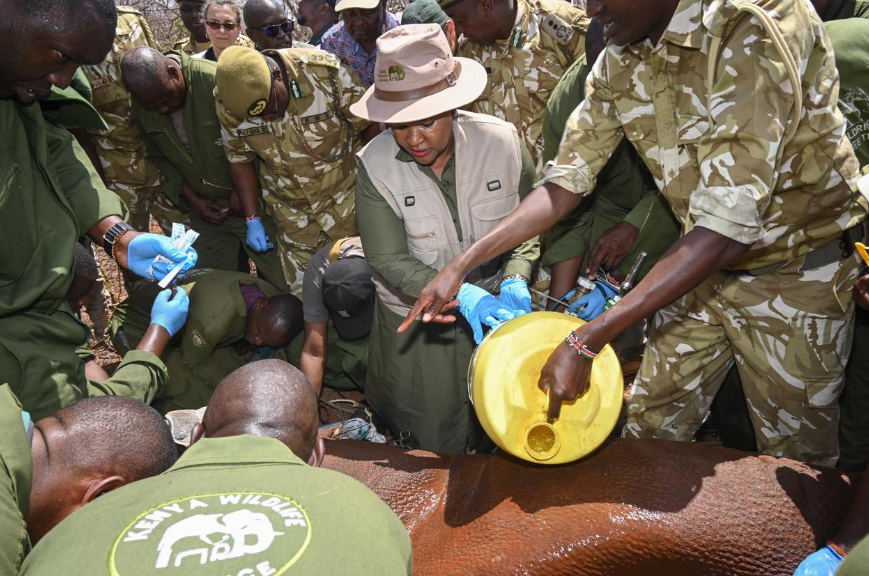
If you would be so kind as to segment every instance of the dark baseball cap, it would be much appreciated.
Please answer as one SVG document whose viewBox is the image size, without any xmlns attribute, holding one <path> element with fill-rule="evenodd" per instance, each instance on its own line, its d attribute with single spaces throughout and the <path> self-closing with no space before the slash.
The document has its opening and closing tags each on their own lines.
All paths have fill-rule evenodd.
<svg viewBox="0 0 869 576">
<path fill-rule="evenodd" d="M 366 336 L 370 331 L 373 317 L 375 289 L 372 279 L 372 272 L 366 260 L 360 257 L 343 257 L 331 263 L 324 273 L 322 293 L 324 304 L 328 309 L 339 336 L 346 340 L 355 340 Z"/>
<path fill-rule="evenodd" d="M 443 11 L 436 0 L 415 0 L 407 5 L 402 14 L 401 25 L 414 24 L 435 24 L 442 28 L 450 19 Z"/>
</svg>

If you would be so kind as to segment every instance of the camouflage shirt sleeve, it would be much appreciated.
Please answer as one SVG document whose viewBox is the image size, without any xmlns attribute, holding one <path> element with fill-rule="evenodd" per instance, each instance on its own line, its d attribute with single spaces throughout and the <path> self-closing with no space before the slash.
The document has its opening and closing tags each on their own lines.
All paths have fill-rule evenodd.
<svg viewBox="0 0 869 576">
<path fill-rule="evenodd" d="M 224 147 L 227 158 L 230 163 L 250 163 L 254 161 L 257 156 L 256 152 L 247 145 L 244 138 L 236 136 L 236 131 L 240 124 L 224 107 L 218 99 L 217 106 L 218 116 L 221 126 L 221 133 Z"/>
<path fill-rule="evenodd" d="M 761 23 L 753 16 L 743 18 L 723 44 L 710 99 L 712 126 L 700 142 L 697 151 L 697 163 L 701 177 L 698 187 L 690 196 L 689 215 L 694 225 L 709 229 L 740 243 L 752 244 L 764 237 L 763 216 L 771 200 L 773 189 L 778 178 L 777 160 L 793 105 L 794 99 L 787 73 L 780 56 Z M 805 95 L 815 100 L 817 105 L 827 99 L 829 106 L 835 106 L 835 89 L 828 84 L 827 90 Z M 726 57 L 733 53 L 740 57 Z"/>
<path fill-rule="evenodd" d="M 555 159 L 545 166 L 538 184 L 553 183 L 577 194 L 588 196 L 595 188 L 598 175 L 624 137 L 624 133 L 613 103 L 611 90 L 607 80 L 607 58 L 603 57 L 598 60 L 589 76 L 586 87 L 586 99 L 569 116 L 562 141 Z"/>
<path fill-rule="evenodd" d="M 340 102 L 341 108 L 341 112 L 351 123 L 358 132 L 364 130 L 372 124 L 369 120 L 363 119 L 355 116 L 350 112 L 349 107 L 361 99 L 367 89 L 359 76 L 351 69 L 346 65 L 342 63 L 339 67 L 338 72 L 338 77 L 341 88 L 341 97 Z"/>
</svg>

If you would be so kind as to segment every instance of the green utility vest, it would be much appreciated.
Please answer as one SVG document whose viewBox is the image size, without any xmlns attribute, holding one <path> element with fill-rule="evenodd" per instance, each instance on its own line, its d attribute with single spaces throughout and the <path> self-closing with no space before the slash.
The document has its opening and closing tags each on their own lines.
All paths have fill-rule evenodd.
<svg viewBox="0 0 869 576">
<path fill-rule="evenodd" d="M 181 186 L 184 181 L 199 195 L 210 198 L 223 205 L 233 189 L 228 162 L 223 148 L 221 128 L 217 115 L 214 95 L 216 62 L 191 57 L 182 52 L 168 52 L 180 57 L 187 92 L 183 108 L 183 121 L 190 148 L 189 152 L 177 135 L 170 116 L 146 109 L 133 100 L 131 107 L 132 120 L 141 133 L 146 145 L 148 154 L 157 164 L 165 180 L 163 191 L 175 204 L 187 208 L 181 197 Z"/>
</svg>

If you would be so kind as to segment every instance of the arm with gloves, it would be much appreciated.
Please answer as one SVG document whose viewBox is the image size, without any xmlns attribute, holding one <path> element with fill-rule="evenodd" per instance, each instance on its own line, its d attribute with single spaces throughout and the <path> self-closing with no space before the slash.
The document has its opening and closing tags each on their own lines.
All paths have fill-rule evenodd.
<svg viewBox="0 0 869 576">
<path fill-rule="evenodd" d="M 467 320 L 472 328 L 475 342 L 479 344 L 483 337 L 483 325 L 494 327 L 503 322 L 513 319 L 516 315 L 510 307 L 484 289 L 472 284 L 465 283 L 460 286 L 456 299 L 459 303 L 458 308 L 460 312 Z M 528 306 L 530 307 L 530 295 Z"/>
<path fill-rule="evenodd" d="M 609 300 L 618 294 L 618 286 L 603 276 L 599 276 L 595 282 L 595 289 L 579 298 L 568 307 L 568 313 L 572 314 L 587 322 L 592 321 L 604 312 L 604 308 Z M 563 297 L 565 300 L 569 300 L 575 295 L 576 288 Z"/>
<path fill-rule="evenodd" d="M 168 380 L 168 372 L 160 357 L 171 338 L 185 323 L 189 306 L 189 300 L 185 289 L 178 287 L 175 296 L 169 288 L 158 294 L 151 311 L 151 323 L 136 349 L 127 353 L 113 375 L 109 379 L 102 381 L 87 380 L 88 396 L 118 395 L 135 398 L 147 403 L 153 401 Z"/>
<path fill-rule="evenodd" d="M 119 265 L 142 277 L 154 280 L 160 280 L 175 267 L 182 264 L 183 268 L 179 278 L 187 271 L 194 267 L 198 257 L 195 249 L 191 248 L 184 252 L 175 247 L 169 237 L 158 234 L 145 233 L 130 231 L 119 236 L 116 240 L 112 255 Z M 88 230 L 88 236 L 99 245 L 103 246 L 103 237 L 113 225 L 123 221 L 117 215 L 101 219 Z M 154 259 L 160 254 L 172 262 L 168 264 L 161 262 L 154 263 Z M 153 278 L 149 272 L 150 267 L 153 271 Z"/>
<path fill-rule="evenodd" d="M 253 162 L 236 163 L 232 162 L 229 165 L 234 188 L 240 202 L 247 226 L 246 242 L 250 247 L 258 252 L 262 252 L 274 248 L 274 244 L 270 243 L 259 216 L 258 201 L 258 180 L 255 166 Z"/>
</svg>

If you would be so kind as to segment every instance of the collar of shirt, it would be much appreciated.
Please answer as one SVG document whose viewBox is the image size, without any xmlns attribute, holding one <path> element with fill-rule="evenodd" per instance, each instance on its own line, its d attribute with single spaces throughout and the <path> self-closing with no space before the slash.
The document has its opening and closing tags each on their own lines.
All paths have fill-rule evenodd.
<svg viewBox="0 0 869 576">
<path fill-rule="evenodd" d="M 514 25 L 508 38 L 496 40 L 495 43 L 489 46 L 499 49 L 502 53 L 506 53 L 510 47 L 521 47 L 525 42 L 537 35 L 537 27 L 533 21 L 533 16 L 538 12 L 538 7 L 527 0 L 518 0 L 517 5 L 517 13 Z"/>
<path fill-rule="evenodd" d="M 335 26 L 339 23 L 334 21 L 332 24 L 327 25 L 322 28 L 310 38 L 309 43 L 316 46 L 319 46 L 322 40 L 323 36 Z"/>
<path fill-rule="evenodd" d="M 163 474 L 167 474 L 193 468 L 230 465 L 237 466 L 247 466 L 261 464 L 275 464 L 306 465 L 303 461 L 290 451 L 288 447 L 278 440 L 272 438 L 247 435 L 215 438 L 203 438 L 191 446 L 171 468 Z"/>
<path fill-rule="evenodd" d="M 703 0 L 681 0 L 678 5 L 667 27 L 662 35 L 658 45 L 665 41 L 671 44 L 687 48 L 698 49 L 702 48 L 702 39 L 704 32 L 704 27 L 709 27 L 717 17 L 715 12 L 722 10 L 720 6 L 714 9 L 710 8 L 704 11 L 703 6 Z M 655 49 L 648 37 L 645 41 L 617 48 L 617 52 L 631 52 L 638 55 L 644 50 Z M 712 4 L 720 4 L 722 0 L 712 0 Z"/>
<path fill-rule="evenodd" d="M 667 28 L 662 36 L 662 40 L 665 40 L 672 44 L 688 48 L 700 49 L 702 45 L 703 27 L 712 14 L 704 13 L 702 0 L 681 0 Z"/>
<path fill-rule="evenodd" d="M 455 144 L 454 138 L 451 144 L 452 153 L 441 175 L 441 178 L 437 178 L 432 168 L 427 165 L 417 164 L 418 169 L 436 182 L 441 189 L 445 187 L 451 187 L 455 179 L 454 174 Z M 402 162 L 415 162 L 414 157 L 400 146 L 395 158 Z"/>
</svg>

